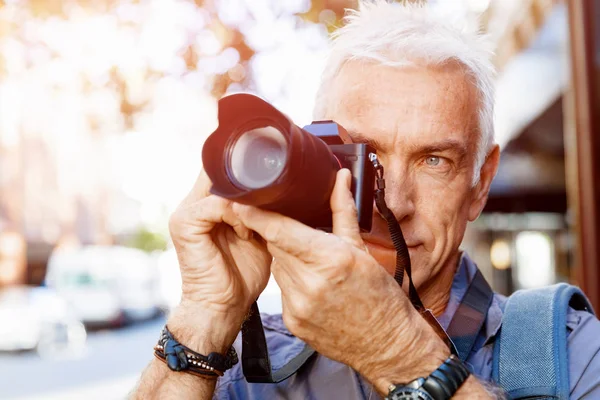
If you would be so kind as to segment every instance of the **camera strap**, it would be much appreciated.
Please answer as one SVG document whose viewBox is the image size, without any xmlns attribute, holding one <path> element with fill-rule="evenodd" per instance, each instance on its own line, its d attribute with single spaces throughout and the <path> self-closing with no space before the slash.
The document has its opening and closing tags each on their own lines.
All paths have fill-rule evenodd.
<svg viewBox="0 0 600 400">
<path fill-rule="evenodd" d="M 458 355 L 458 351 L 450 337 L 440 324 L 430 310 L 425 308 L 413 283 L 410 256 L 398 221 L 393 213 L 387 206 L 385 200 L 385 189 L 384 170 L 377 157 L 374 153 L 371 153 L 370 159 L 375 169 L 376 178 L 375 203 L 379 212 L 387 222 L 389 232 L 396 251 L 396 265 L 394 278 L 402 288 L 405 270 L 409 283 L 409 299 L 414 307 L 429 324 L 440 338 L 445 342 L 453 354 Z M 484 319 L 487 312 L 487 307 L 485 310 Z"/>
<path fill-rule="evenodd" d="M 275 371 L 272 370 L 265 333 L 257 303 L 255 301 L 251 307 L 249 316 L 242 326 L 242 366 L 244 375 L 248 382 L 261 383 L 278 383 L 285 380 L 293 374 L 311 357 L 316 353 L 312 348 L 307 345 L 285 365 Z"/>
<path fill-rule="evenodd" d="M 392 241 L 396 250 L 396 265 L 394 278 L 402 288 L 404 275 L 405 270 L 409 280 L 409 299 L 417 311 L 421 311 L 425 309 L 413 283 L 410 258 L 407 246 L 405 241 L 399 224 L 394 214 L 387 206 L 385 200 L 385 181 L 383 175 L 383 167 L 379 162 L 374 153 L 371 159 L 375 168 L 376 178 L 375 202 L 379 212 L 386 220 Z"/>
<path fill-rule="evenodd" d="M 253 383 L 278 383 L 284 381 L 295 373 L 309 360 L 318 353 L 306 344 L 299 350 L 298 343 L 302 343 L 297 339 L 294 343 L 287 362 L 283 366 L 273 368 L 271 363 L 265 334 L 257 303 L 252 304 L 250 315 L 242 327 L 242 368 L 247 381 Z M 479 333 L 484 325 L 489 307 L 493 298 L 493 292 L 479 271 L 477 271 L 450 323 L 446 334 L 429 310 L 420 313 L 434 328 L 438 334 L 450 338 L 451 349 L 455 348 L 453 353 L 458 355 L 462 361 L 466 360 L 474 348 Z M 439 326 L 440 332 L 434 327 Z"/>
<path fill-rule="evenodd" d="M 489 307 L 493 298 L 493 291 L 478 270 L 451 321 L 447 333 L 429 310 L 425 308 L 413 284 L 410 257 L 400 226 L 393 213 L 387 206 L 385 202 L 385 182 L 383 178 L 383 168 L 373 153 L 371 160 L 375 168 L 376 176 L 375 203 L 380 213 L 387 222 L 389 231 L 396 250 L 396 266 L 394 278 L 402 287 L 405 270 L 409 281 L 409 299 L 415 308 L 449 347 L 452 353 L 459 356 L 464 362 L 474 347 L 478 335 L 484 325 Z M 305 344 L 302 350 L 276 371 L 272 371 L 265 333 L 256 301 L 251 307 L 249 316 L 242 326 L 242 368 L 247 381 L 257 383 L 278 383 L 290 377 L 316 353 L 311 347 Z"/>
</svg>

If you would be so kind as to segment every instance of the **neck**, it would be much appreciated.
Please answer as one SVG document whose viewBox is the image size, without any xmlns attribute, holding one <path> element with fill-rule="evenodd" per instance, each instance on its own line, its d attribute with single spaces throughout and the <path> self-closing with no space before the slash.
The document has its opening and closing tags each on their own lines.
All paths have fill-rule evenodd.
<svg viewBox="0 0 600 400">
<path fill-rule="evenodd" d="M 433 276 L 417 288 L 421 300 L 426 308 L 430 309 L 435 316 L 438 317 L 443 314 L 449 301 L 454 276 L 457 270 L 460 257 L 460 252 L 458 252 L 450 258 L 437 274 Z"/>
</svg>

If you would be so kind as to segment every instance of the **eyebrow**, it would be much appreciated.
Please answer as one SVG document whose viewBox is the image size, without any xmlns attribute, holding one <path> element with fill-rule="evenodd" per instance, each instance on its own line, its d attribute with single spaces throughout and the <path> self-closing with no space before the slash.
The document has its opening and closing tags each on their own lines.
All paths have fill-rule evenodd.
<svg viewBox="0 0 600 400">
<path fill-rule="evenodd" d="M 353 131 L 347 131 L 348 134 L 352 140 L 353 143 L 363 143 L 368 145 L 376 149 L 383 150 L 384 146 L 381 142 L 375 139 L 369 138 L 358 133 Z"/>
<path fill-rule="evenodd" d="M 463 143 L 459 141 L 452 139 L 445 139 L 440 141 L 423 145 L 417 145 L 413 146 L 413 152 L 420 154 L 442 153 L 448 151 L 454 152 L 458 156 L 460 160 L 464 159 L 468 153 L 467 146 Z"/>
<path fill-rule="evenodd" d="M 454 139 L 444 139 L 439 141 L 422 145 L 415 144 L 411 146 L 411 152 L 416 154 L 423 155 L 434 153 L 440 153 L 448 151 L 452 151 L 462 160 L 467 156 L 468 152 L 467 146 L 463 143 Z M 354 143 L 365 143 L 376 149 L 382 150 L 384 146 L 381 142 L 375 139 L 369 138 L 356 132 L 348 131 L 348 133 Z"/>
</svg>

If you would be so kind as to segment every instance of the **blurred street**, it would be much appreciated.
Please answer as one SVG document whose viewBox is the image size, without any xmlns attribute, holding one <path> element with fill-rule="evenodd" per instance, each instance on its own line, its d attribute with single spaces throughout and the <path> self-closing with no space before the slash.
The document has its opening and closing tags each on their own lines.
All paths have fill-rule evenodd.
<svg viewBox="0 0 600 400">
<path fill-rule="evenodd" d="M 9 399 L 28 400 L 111 400 L 124 399 L 136 383 L 141 373 L 152 357 L 152 349 L 167 318 L 163 314 L 151 320 L 140 322 L 118 329 L 88 331 L 84 353 L 65 359 L 56 360 L 41 358 L 35 351 L 15 353 L 0 352 L 0 399 L 5 400 Z M 258 301 L 261 312 L 271 314 L 281 313 L 281 303 L 280 290 L 272 276 L 267 286 Z"/>
<path fill-rule="evenodd" d="M 164 316 L 153 320 L 114 330 L 105 330 L 89 333 L 86 348 L 84 354 L 74 359 L 56 360 L 42 359 L 34 352 L 18 353 L 14 354 L 0 353 L 0 370 L 2 374 L 0 381 L 0 389 L 2 399 L 108 399 L 123 399 L 136 383 L 139 374 L 152 357 L 152 349 L 165 322 Z"/>
</svg>

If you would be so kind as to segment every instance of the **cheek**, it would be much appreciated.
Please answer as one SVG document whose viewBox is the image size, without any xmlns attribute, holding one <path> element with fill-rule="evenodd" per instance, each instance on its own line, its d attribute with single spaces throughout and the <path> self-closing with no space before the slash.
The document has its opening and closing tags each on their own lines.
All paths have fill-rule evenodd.
<svg viewBox="0 0 600 400">
<path fill-rule="evenodd" d="M 446 246 L 452 244 L 461 243 L 462 237 L 468 218 L 469 203 L 467 193 L 464 189 L 461 190 L 453 185 L 439 185 L 439 182 L 432 182 L 422 178 L 419 185 L 419 201 L 417 205 L 417 211 L 420 217 L 426 224 L 432 238 L 436 243 L 436 247 L 444 243 Z"/>
</svg>

